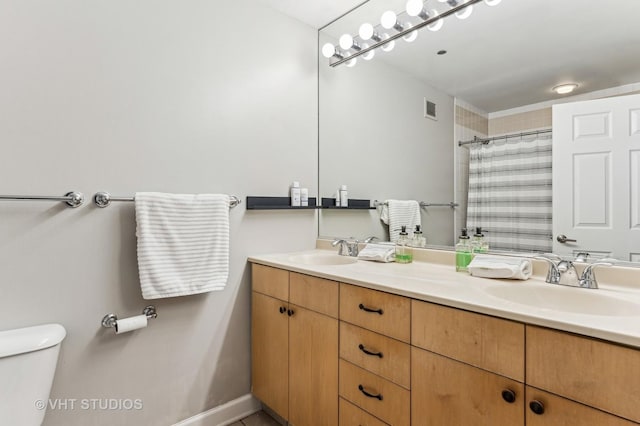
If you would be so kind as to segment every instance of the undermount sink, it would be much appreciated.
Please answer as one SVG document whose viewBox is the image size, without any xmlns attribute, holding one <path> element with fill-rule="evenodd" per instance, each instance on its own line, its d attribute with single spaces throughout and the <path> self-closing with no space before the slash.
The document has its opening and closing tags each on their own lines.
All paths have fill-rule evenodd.
<svg viewBox="0 0 640 426">
<path fill-rule="evenodd" d="M 348 256 L 341 256 L 337 254 L 301 254 L 297 255 L 293 255 L 288 258 L 290 262 L 308 265 L 339 265 L 352 264 L 357 262 L 357 258 Z"/>
<path fill-rule="evenodd" d="M 532 286 L 524 286 L 513 283 L 513 286 L 490 287 L 484 290 L 488 295 L 512 302 L 542 309 L 600 316 L 640 316 L 640 303 L 636 303 L 608 295 L 599 290 L 561 286 L 552 284 Z"/>
</svg>

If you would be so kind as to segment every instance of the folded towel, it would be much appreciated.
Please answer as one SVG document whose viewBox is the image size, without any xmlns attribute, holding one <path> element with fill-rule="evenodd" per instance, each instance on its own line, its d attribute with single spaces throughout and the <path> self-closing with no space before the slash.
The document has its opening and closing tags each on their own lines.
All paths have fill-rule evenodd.
<svg viewBox="0 0 640 426">
<path fill-rule="evenodd" d="M 522 280 L 526 280 L 530 278 L 532 274 L 532 262 L 528 259 L 513 257 L 507 257 L 483 255 L 476 255 L 468 266 L 468 271 L 472 276 L 490 278 L 515 279 Z"/>
<path fill-rule="evenodd" d="M 229 196 L 221 194 L 200 194 L 196 195 L 152 193 L 135 193 L 135 199 L 138 266 L 143 299 L 153 299 L 188 295 L 223 289 L 227 282 L 229 269 Z"/>
<path fill-rule="evenodd" d="M 393 262 L 395 259 L 395 245 L 391 243 L 368 243 L 359 253 L 357 258 L 364 260 L 382 262 Z"/>
<path fill-rule="evenodd" d="M 418 202 L 414 200 L 387 200 L 382 206 L 380 214 L 380 219 L 389 226 L 390 242 L 396 242 L 402 226 L 407 226 L 407 232 L 411 232 L 417 225 L 421 225 L 421 221 L 420 206 Z"/>
</svg>

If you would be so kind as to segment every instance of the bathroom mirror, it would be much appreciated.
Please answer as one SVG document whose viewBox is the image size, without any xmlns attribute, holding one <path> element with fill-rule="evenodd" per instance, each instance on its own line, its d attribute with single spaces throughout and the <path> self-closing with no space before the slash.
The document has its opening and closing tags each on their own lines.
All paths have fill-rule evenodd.
<svg viewBox="0 0 640 426">
<path fill-rule="evenodd" d="M 640 13 L 640 3 L 636 0 L 616 0 L 594 3 L 575 0 L 504 0 L 494 8 L 482 2 L 474 4 L 469 18 L 446 17 L 438 32 L 422 28 L 413 43 L 398 38 L 392 51 L 376 50 L 370 61 L 358 56 L 355 66 L 329 66 L 330 60 L 319 54 L 319 197 L 333 198 L 339 185 L 347 185 L 350 198 L 374 200 L 409 199 L 443 205 L 421 208 L 423 228 L 429 245 L 452 247 L 459 231 L 466 223 L 469 147 L 458 147 L 458 141 L 551 128 L 551 104 L 569 101 L 595 99 L 640 91 L 640 66 L 637 59 L 637 48 L 640 44 L 640 28 L 636 21 Z M 380 32 L 395 34 L 397 30 L 380 28 L 380 16 L 387 10 L 395 11 L 401 24 L 420 22 L 420 18 L 407 16 L 403 0 L 370 0 L 319 31 L 319 52 L 326 42 L 338 45 L 342 34 L 350 34 L 359 42 L 358 30 L 361 24 L 369 22 Z M 373 235 L 383 238 L 389 234 L 377 210 L 359 210 L 329 209 L 320 212 L 319 237 L 363 237 Z M 560 95 L 552 91 L 553 87 L 566 82 L 577 82 L 578 88 L 570 95 Z M 426 10 L 446 11 L 450 6 L 445 2 L 427 0 L 424 5 Z M 435 117 L 427 115 L 427 102 L 435 111 Z M 447 205 L 450 201 L 459 204 L 454 210 Z"/>
</svg>

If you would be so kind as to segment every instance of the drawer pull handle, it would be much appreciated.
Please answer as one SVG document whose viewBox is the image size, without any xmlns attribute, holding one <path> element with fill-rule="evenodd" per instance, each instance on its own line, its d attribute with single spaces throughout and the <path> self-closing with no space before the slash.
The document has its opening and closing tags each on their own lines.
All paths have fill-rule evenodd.
<svg viewBox="0 0 640 426">
<path fill-rule="evenodd" d="M 381 394 L 375 395 L 370 393 L 365 390 L 363 385 L 360 384 L 358 387 L 359 390 L 366 396 L 371 398 L 375 398 L 381 401 L 383 400 L 383 396 Z"/>
<path fill-rule="evenodd" d="M 286 312 L 286 308 L 282 306 L 279 308 L 279 312 L 282 314 Z"/>
<path fill-rule="evenodd" d="M 368 355 L 374 356 L 378 356 L 379 358 L 383 358 L 383 353 L 381 352 L 374 352 L 367 350 L 365 346 L 363 344 L 359 344 L 359 346 L 358 346 L 361 351 Z"/>
<path fill-rule="evenodd" d="M 384 314 L 382 309 L 377 309 L 369 308 L 362 304 L 362 303 L 360 304 L 359 305 L 359 309 L 364 311 L 367 312 L 373 313 L 377 313 L 380 315 Z"/>
<path fill-rule="evenodd" d="M 287 311 L 287 315 L 290 317 L 294 315 L 295 311 L 294 311 L 290 309 Z"/>
<path fill-rule="evenodd" d="M 502 391 L 502 397 L 507 403 L 511 403 L 515 402 L 516 398 L 516 394 L 513 390 L 509 389 L 506 389 Z"/>
<path fill-rule="evenodd" d="M 543 414 L 545 410 L 544 406 L 540 401 L 534 400 L 530 402 L 529 406 L 532 412 L 538 415 L 542 415 Z"/>
</svg>

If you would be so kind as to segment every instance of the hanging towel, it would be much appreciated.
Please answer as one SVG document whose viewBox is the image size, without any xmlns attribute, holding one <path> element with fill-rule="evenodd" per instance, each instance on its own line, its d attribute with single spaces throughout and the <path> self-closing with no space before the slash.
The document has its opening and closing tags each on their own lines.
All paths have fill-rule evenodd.
<svg viewBox="0 0 640 426">
<path fill-rule="evenodd" d="M 223 290 L 228 278 L 229 268 L 229 196 L 222 194 L 196 194 L 135 193 L 135 200 L 138 267 L 143 298 L 150 299 L 190 295 L 217 290 Z"/>
<path fill-rule="evenodd" d="M 482 255 L 476 255 L 468 266 L 469 273 L 473 276 L 480 277 L 525 280 L 529 279 L 532 274 L 532 264 L 530 260 L 522 258 Z"/>
<path fill-rule="evenodd" d="M 390 242 L 396 242 L 402 226 L 407 226 L 407 232 L 410 234 L 416 225 L 421 225 L 421 221 L 420 206 L 418 202 L 414 200 L 386 200 L 382 206 L 380 214 L 380 219 L 389 226 Z"/>
</svg>

